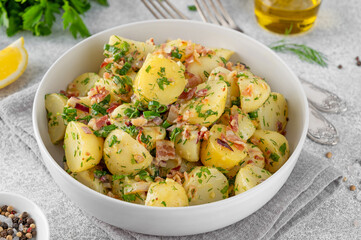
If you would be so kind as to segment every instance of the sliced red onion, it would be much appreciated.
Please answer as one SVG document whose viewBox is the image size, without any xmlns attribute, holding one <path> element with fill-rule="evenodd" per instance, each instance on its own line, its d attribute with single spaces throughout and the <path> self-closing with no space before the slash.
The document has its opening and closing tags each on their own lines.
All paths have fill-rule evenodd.
<svg viewBox="0 0 361 240">
<path fill-rule="evenodd" d="M 232 151 L 234 151 L 229 145 L 228 143 L 218 138 L 217 139 L 217 143 L 222 146 L 227 148 Z"/>
<path fill-rule="evenodd" d="M 87 107 L 79 103 L 76 103 L 75 105 L 75 109 L 77 109 L 84 112 L 89 113 L 89 107 Z"/>
</svg>

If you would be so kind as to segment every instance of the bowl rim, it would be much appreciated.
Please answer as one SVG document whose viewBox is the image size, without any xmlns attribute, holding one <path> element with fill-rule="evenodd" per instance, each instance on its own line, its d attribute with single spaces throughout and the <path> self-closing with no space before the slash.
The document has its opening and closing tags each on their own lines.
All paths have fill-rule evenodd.
<svg viewBox="0 0 361 240">
<path fill-rule="evenodd" d="M 47 158 L 51 159 L 53 161 L 43 160 L 53 165 L 57 170 L 61 172 L 60 174 L 79 187 L 90 194 L 94 194 L 103 201 L 109 201 L 116 204 L 123 204 L 126 206 L 137 208 L 149 211 L 153 210 L 160 211 L 180 211 L 200 209 L 206 209 L 210 207 L 216 207 L 222 204 L 229 204 L 242 198 L 246 198 L 252 194 L 272 179 L 273 179 L 282 174 L 289 165 L 298 160 L 298 157 L 303 147 L 307 133 L 309 121 L 309 109 L 306 95 L 299 79 L 283 59 L 280 58 L 277 54 L 264 44 L 253 38 L 245 34 L 232 29 L 227 28 L 213 24 L 201 22 L 193 20 L 171 19 L 161 19 L 157 20 L 152 20 L 140 21 L 119 25 L 99 32 L 79 42 L 63 53 L 50 67 L 44 75 L 37 89 L 34 99 L 32 113 L 33 127 L 36 140 L 40 149 L 45 153 Z M 40 97 L 44 97 L 39 95 L 40 90 L 44 84 L 45 80 L 56 64 L 66 55 L 79 46 L 88 42 L 100 35 L 112 32 L 120 28 L 128 28 L 136 25 L 151 24 L 163 24 L 161 23 L 178 24 L 188 24 L 193 25 L 206 26 L 217 30 L 231 32 L 256 44 L 281 62 L 289 73 L 293 76 L 300 92 L 302 96 L 305 113 L 302 121 L 303 125 L 302 133 L 294 150 L 287 161 L 281 168 L 265 181 L 261 183 L 249 190 L 240 194 L 214 202 L 197 205 L 182 207 L 161 207 L 147 206 L 128 202 L 116 199 L 100 193 L 84 185 L 73 178 L 62 168 L 57 163 L 50 154 L 41 138 L 38 123 L 37 112 L 38 106 L 36 103 Z"/>
<path fill-rule="evenodd" d="M 49 224 L 46 216 L 42 210 L 35 202 L 24 196 L 17 193 L 9 192 L 2 191 L 1 193 L 0 191 L 0 200 L 2 196 L 7 196 L 12 199 L 13 198 L 21 199 L 19 200 L 22 202 L 27 202 L 31 205 L 32 205 L 30 210 L 27 210 L 31 215 L 35 215 L 31 213 L 33 212 L 37 212 L 39 214 L 39 218 L 41 218 L 44 222 L 44 226 L 42 226 L 42 230 L 37 232 L 44 232 L 47 238 L 45 239 L 49 239 L 50 235 Z M 18 208 L 18 206 L 14 206 L 14 208 Z M 33 216 L 31 217 L 34 218 Z M 35 221 L 37 220 L 36 218 Z"/>
</svg>

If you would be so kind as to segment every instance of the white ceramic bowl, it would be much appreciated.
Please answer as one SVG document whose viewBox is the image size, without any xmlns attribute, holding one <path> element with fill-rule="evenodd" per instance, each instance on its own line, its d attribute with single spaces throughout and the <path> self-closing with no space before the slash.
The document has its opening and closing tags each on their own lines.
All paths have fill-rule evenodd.
<svg viewBox="0 0 361 240">
<path fill-rule="evenodd" d="M 18 213 L 25 212 L 25 211 L 29 213 L 30 217 L 34 219 L 36 226 L 37 234 L 36 239 L 41 239 L 47 240 L 45 239 L 50 239 L 49 230 L 49 226 L 46 217 L 42 211 L 34 202 L 29 199 L 17 194 L 6 192 L 0 192 L 0 206 L 6 205 L 10 205 L 14 207 L 14 208 Z"/>
<path fill-rule="evenodd" d="M 283 185 L 289 176 L 296 163 L 306 136 L 308 125 L 308 107 L 306 98 L 299 81 L 295 75 L 285 63 L 270 49 L 257 41 L 236 31 L 213 25 L 193 21 L 173 20 L 155 20 L 122 25 L 99 33 L 81 42 L 62 55 L 52 66 L 45 75 L 40 84 L 35 97 L 33 111 L 33 122 L 35 134 L 45 164 L 54 179 L 63 191 L 80 207 L 97 218 L 118 227 L 137 232 L 155 235 L 183 235 L 196 234 L 214 230 L 227 226 L 248 216 L 259 209 L 273 197 Z M 93 71 L 97 72 L 103 59 L 103 46 L 113 34 L 140 41 L 153 37 L 156 43 L 161 43 L 169 39 L 181 38 L 212 47 L 221 47 L 234 50 L 236 54 L 233 58 L 245 63 L 258 75 L 266 78 L 272 90 L 283 94 L 288 101 L 289 111 L 289 122 L 287 128 L 287 137 L 292 155 L 280 170 L 264 182 L 244 193 L 221 201 L 197 206 L 177 208 L 168 208 L 150 207 L 133 204 L 111 198 L 96 192 L 76 181 L 63 170 L 62 166 L 64 152 L 61 146 L 54 146 L 50 141 L 47 129 L 47 121 L 43 95 L 64 89 L 75 77 L 85 72 Z"/>
</svg>

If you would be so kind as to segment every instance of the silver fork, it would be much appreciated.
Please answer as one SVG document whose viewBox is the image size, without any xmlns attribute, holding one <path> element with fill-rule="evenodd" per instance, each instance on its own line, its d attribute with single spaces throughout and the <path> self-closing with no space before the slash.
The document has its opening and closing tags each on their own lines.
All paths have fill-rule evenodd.
<svg viewBox="0 0 361 240">
<path fill-rule="evenodd" d="M 335 94 L 328 91 L 300 78 L 299 77 L 307 96 L 309 104 L 310 118 L 309 127 L 307 136 L 312 140 L 318 143 L 328 145 L 335 145 L 338 143 L 339 139 L 338 133 L 336 129 L 318 110 L 329 113 L 341 113 L 347 110 L 346 103 Z M 198 12 L 204 22 L 209 22 L 243 32 L 235 23 L 223 6 L 220 0 L 214 0 L 217 2 L 219 9 L 212 0 L 195 0 L 195 4 Z M 189 19 L 177 9 L 167 0 L 142 0 L 143 3 L 153 15 L 156 19 L 165 18 L 176 18 Z M 202 4 L 205 10 L 202 9 Z"/>
</svg>

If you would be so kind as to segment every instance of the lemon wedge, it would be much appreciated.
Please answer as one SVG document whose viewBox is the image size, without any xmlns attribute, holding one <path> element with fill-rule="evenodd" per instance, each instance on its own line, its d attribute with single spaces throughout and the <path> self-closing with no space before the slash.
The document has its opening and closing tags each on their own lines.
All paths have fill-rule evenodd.
<svg viewBox="0 0 361 240">
<path fill-rule="evenodd" d="M 27 66 L 28 60 L 28 55 L 26 50 L 24 47 L 24 39 L 25 38 L 21 37 L 11 44 L 5 48 L 0 51 L 0 89 L 10 84 L 16 80 L 22 75 L 25 70 Z"/>
</svg>

